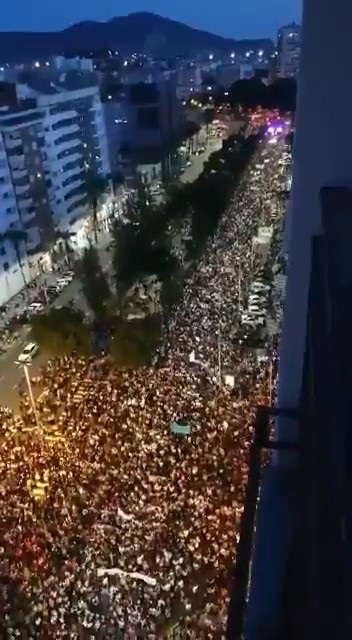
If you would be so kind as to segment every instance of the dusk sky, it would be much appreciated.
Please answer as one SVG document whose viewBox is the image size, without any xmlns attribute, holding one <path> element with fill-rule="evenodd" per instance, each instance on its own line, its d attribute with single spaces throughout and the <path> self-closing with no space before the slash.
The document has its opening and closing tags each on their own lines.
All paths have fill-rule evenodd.
<svg viewBox="0 0 352 640">
<path fill-rule="evenodd" d="M 180 0 L 169 4 L 162 0 L 94 0 L 90 2 L 86 0 L 59 0 L 52 2 L 45 0 L 5 0 L 2 4 L 0 27 L 1 31 L 14 30 L 50 30 L 61 29 L 75 22 L 86 20 L 107 20 L 115 16 L 137 11 L 151 11 L 167 17 L 187 23 L 191 26 L 234 38 L 259 37 L 275 37 L 278 27 L 293 20 L 300 21 L 301 13 L 301 0 L 218 0 L 206 3 L 200 0 Z"/>
</svg>

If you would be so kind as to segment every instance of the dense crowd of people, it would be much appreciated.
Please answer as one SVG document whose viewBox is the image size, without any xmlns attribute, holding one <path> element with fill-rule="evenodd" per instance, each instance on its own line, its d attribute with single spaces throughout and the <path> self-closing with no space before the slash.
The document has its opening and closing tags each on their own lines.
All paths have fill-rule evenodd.
<svg viewBox="0 0 352 640">
<path fill-rule="evenodd" d="M 233 335 L 240 312 L 237 308 L 238 286 L 244 296 L 257 265 L 251 242 L 260 221 L 268 221 L 270 197 L 278 179 L 276 161 L 280 148 L 268 150 L 262 146 L 198 267 L 185 287 L 184 300 L 170 321 L 162 349 L 154 366 L 133 371 L 115 370 L 106 356 L 98 360 L 67 357 L 50 361 L 44 373 L 45 394 L 37 404 L 41 429 L 37 427 L 27 399 L 22 400 L 20 417 L 3 410 L 0 461 L 0 636 L 30 640 L 71 639 L 155 639 L 164 633 L 177 620 L 184 619 L 183 638 L 221 640 L 224 636 L 229 571 L 233 563 L 247 475 L 247 453 L 255 404 L 268 402 L 268 370 L 251 352 L 241 353 L 234 348 Z M 263 153 L 272 158 L 259 174 L 253 167 Z M 177 424 L 189 427 L 190 435 L 174 435 L 170 427 Z M 226 376 L 232 377 L 232 384 L 225 384 Z"/>
</svg>

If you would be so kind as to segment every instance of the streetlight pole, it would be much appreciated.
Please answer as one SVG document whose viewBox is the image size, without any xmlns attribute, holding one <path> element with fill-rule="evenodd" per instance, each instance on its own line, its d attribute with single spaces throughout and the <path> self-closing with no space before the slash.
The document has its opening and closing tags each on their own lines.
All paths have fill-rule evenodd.
<svg viewBox="0 0 352 640">
<path fill-rule="evenodd" d="M 218 334 L 218 381 L 220 388 L 222 385 L 222 359 L 221 330 L 221 323 L 219 319 Z"/>
<path fill-rule="evenodd" d="M 19 366 L 23 368 L 23 370 L 27 386 L 29 396 L 37 428 L 41 433 L 41 427 L 37 410 L 33 393 L 29 372 L 30 363 L 28 362 L 15 361 L 14 363 Z"/>
</svg>

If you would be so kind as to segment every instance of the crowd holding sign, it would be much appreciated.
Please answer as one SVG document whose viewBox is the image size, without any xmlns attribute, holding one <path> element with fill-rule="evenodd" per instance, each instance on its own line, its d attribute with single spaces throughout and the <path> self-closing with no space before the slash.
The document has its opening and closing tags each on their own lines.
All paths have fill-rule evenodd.
<svg viewBox="0 0 352 640">
<path fill-rule="evenodd" d="M 233 305 L 239 276 L 228 268 L 241 258 L 242 287 L 245 291 L 254 275 L 250 243 L 260 220 L 269 215 L 271 194 L 279 180 L 277 165 L 280 147 L 271 148 L 271 163 L 266 165 L 259 179 L 250 172 L 243 181 L 201 263 L 186 284 L 183 302 L 170 320 L 162 354 L 154 366 L 119 372 L 107 359 L 98 361 L 67 357 L 50 363 L 43 376 L 48 392 L 38 409 L 43 425 L 49 412 L 63 438 L 57 441 L 39 438 L 24 429 L 33 423 L 28 405 L 23 401 L 21 419 L 4 412 L 0 456 L 0 608 L 0 636 L 9 640 L 20 638 L 40 640 L 115 639 L 119 630 L 123 640 L 159 638 L 180 617 L 185 620 L 184 638 L 221 640 L 224 636 L 228 589 L 247 476 L 247 454 L 252 435 L 253 406 L 268 401 L 268 367 L 251 354 L 235 350 L 232 331 L 239 317 Z M 235 385 L 214 384 L 218 365 L 218 328 L 221 321 L 223 371 L 233 371 Z M 192 437 L 176 437 L 169 431 L 177 416 L 188 416 Z M 31 478 L 44 484 L 41 499 L 35 499 L 26 485 Z M 195 344 L 202 367 L 188 361 Z M 261 200 L 251 187 L 259 181 Z M 80 402 L 74 401 L 78 389 L 83 395 Z M 201 617 L 191 614 L 201 610 Z"/>
</svg>

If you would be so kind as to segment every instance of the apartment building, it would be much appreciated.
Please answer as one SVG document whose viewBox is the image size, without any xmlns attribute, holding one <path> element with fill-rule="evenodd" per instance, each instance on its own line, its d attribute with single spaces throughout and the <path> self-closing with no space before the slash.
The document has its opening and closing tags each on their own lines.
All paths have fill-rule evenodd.
<svg viewBox="0 0 352 640">
<path fill-rule="evenodd" d="M 32 257 L 49 249 L 52 245 L 57 230 L 68 230 L 87 213 L 87 198 L 85 184 L 85 170 L 84 149 L 80 136 L 80 128 L 76 122 L 77 112 L 71 111 L 51 115 L 49 108 L 21 110 L 0 113 L 0 192 L 1 240 L 0 255 L 7 256 L 9 243 L 7 240 L 11 231 L 24 231 L 26 235 L 26 243 L 20 242 L 23 255 L 24 269 L 28 272 L 28 264 Z M 3 302 L 23 287 L 23 276 L 16 271 L 14 256 L 3 261 L 8 267 L 1 267 L 0 271 L 6 283 L 0 296 Z"/>
<path fill-rule="evenodd" d="M 98 86 L 91 86 L 75 89 L 69 89 L 63 80 L 62 85 L 55 85 L 47 94 L 44 87 L 42 92 L 36 91 L 36 99 L 38 107 L 48 107 L 50 115 L 62 114 L 66 112 L 75 112 L 75 123 L 79 128 L 79 135 L 83 148 L 84 161 L 96 175 L 107 176 L 110 174 L 110 165 L 107 138 L 104 119 L 103 108 L 100 97 L 100 92 Z"/>
<path fill-rule="evenodd" d="M 278 52 L 277 65 L 277 72 L 279 77 L 284 78 L 297 77 L 299 69 L 301 46 L 301 27 L 297 24 L 293 23 L 280 28 L 278 34 L 278 41 L 277 48 Z"/>
<path fill-rule="evenodd" d="M 16 241 L 15 233 L 21 229 L 21 225 L 15 192 L 12 180 L 11 171 L 6 150 L 4 144 L 4 139 L 2 134 L 0 134 L 0 305 L 4 304 L 12 297 L 22 289 L 24 285 L 24 277 L 27 281 L 29 277 L 29 268 L 26 245 L 23 241 Z M 17 256 L 19 257 L 21 265 L 18 263 Z"/>
<path fill-rule="evenodd" d="M 165 79 L 161 82 L 143 83 L 128 85 L 107 85 L 102 93 L 102 100 L 104 108 L 105 125 L 107 132 L 110 163 L 114 175 L 121 172 L 126 176 L 132 175 L 136 166 L 140 161 L 140 153 L 144 157 L 145 152 L 151 152 L 156 153 L 158 157 L 170 149 L 182 130 L 184 122 L 184 112 L 176 94 L 176 86 L 173 79 Z"/>
</svg>

